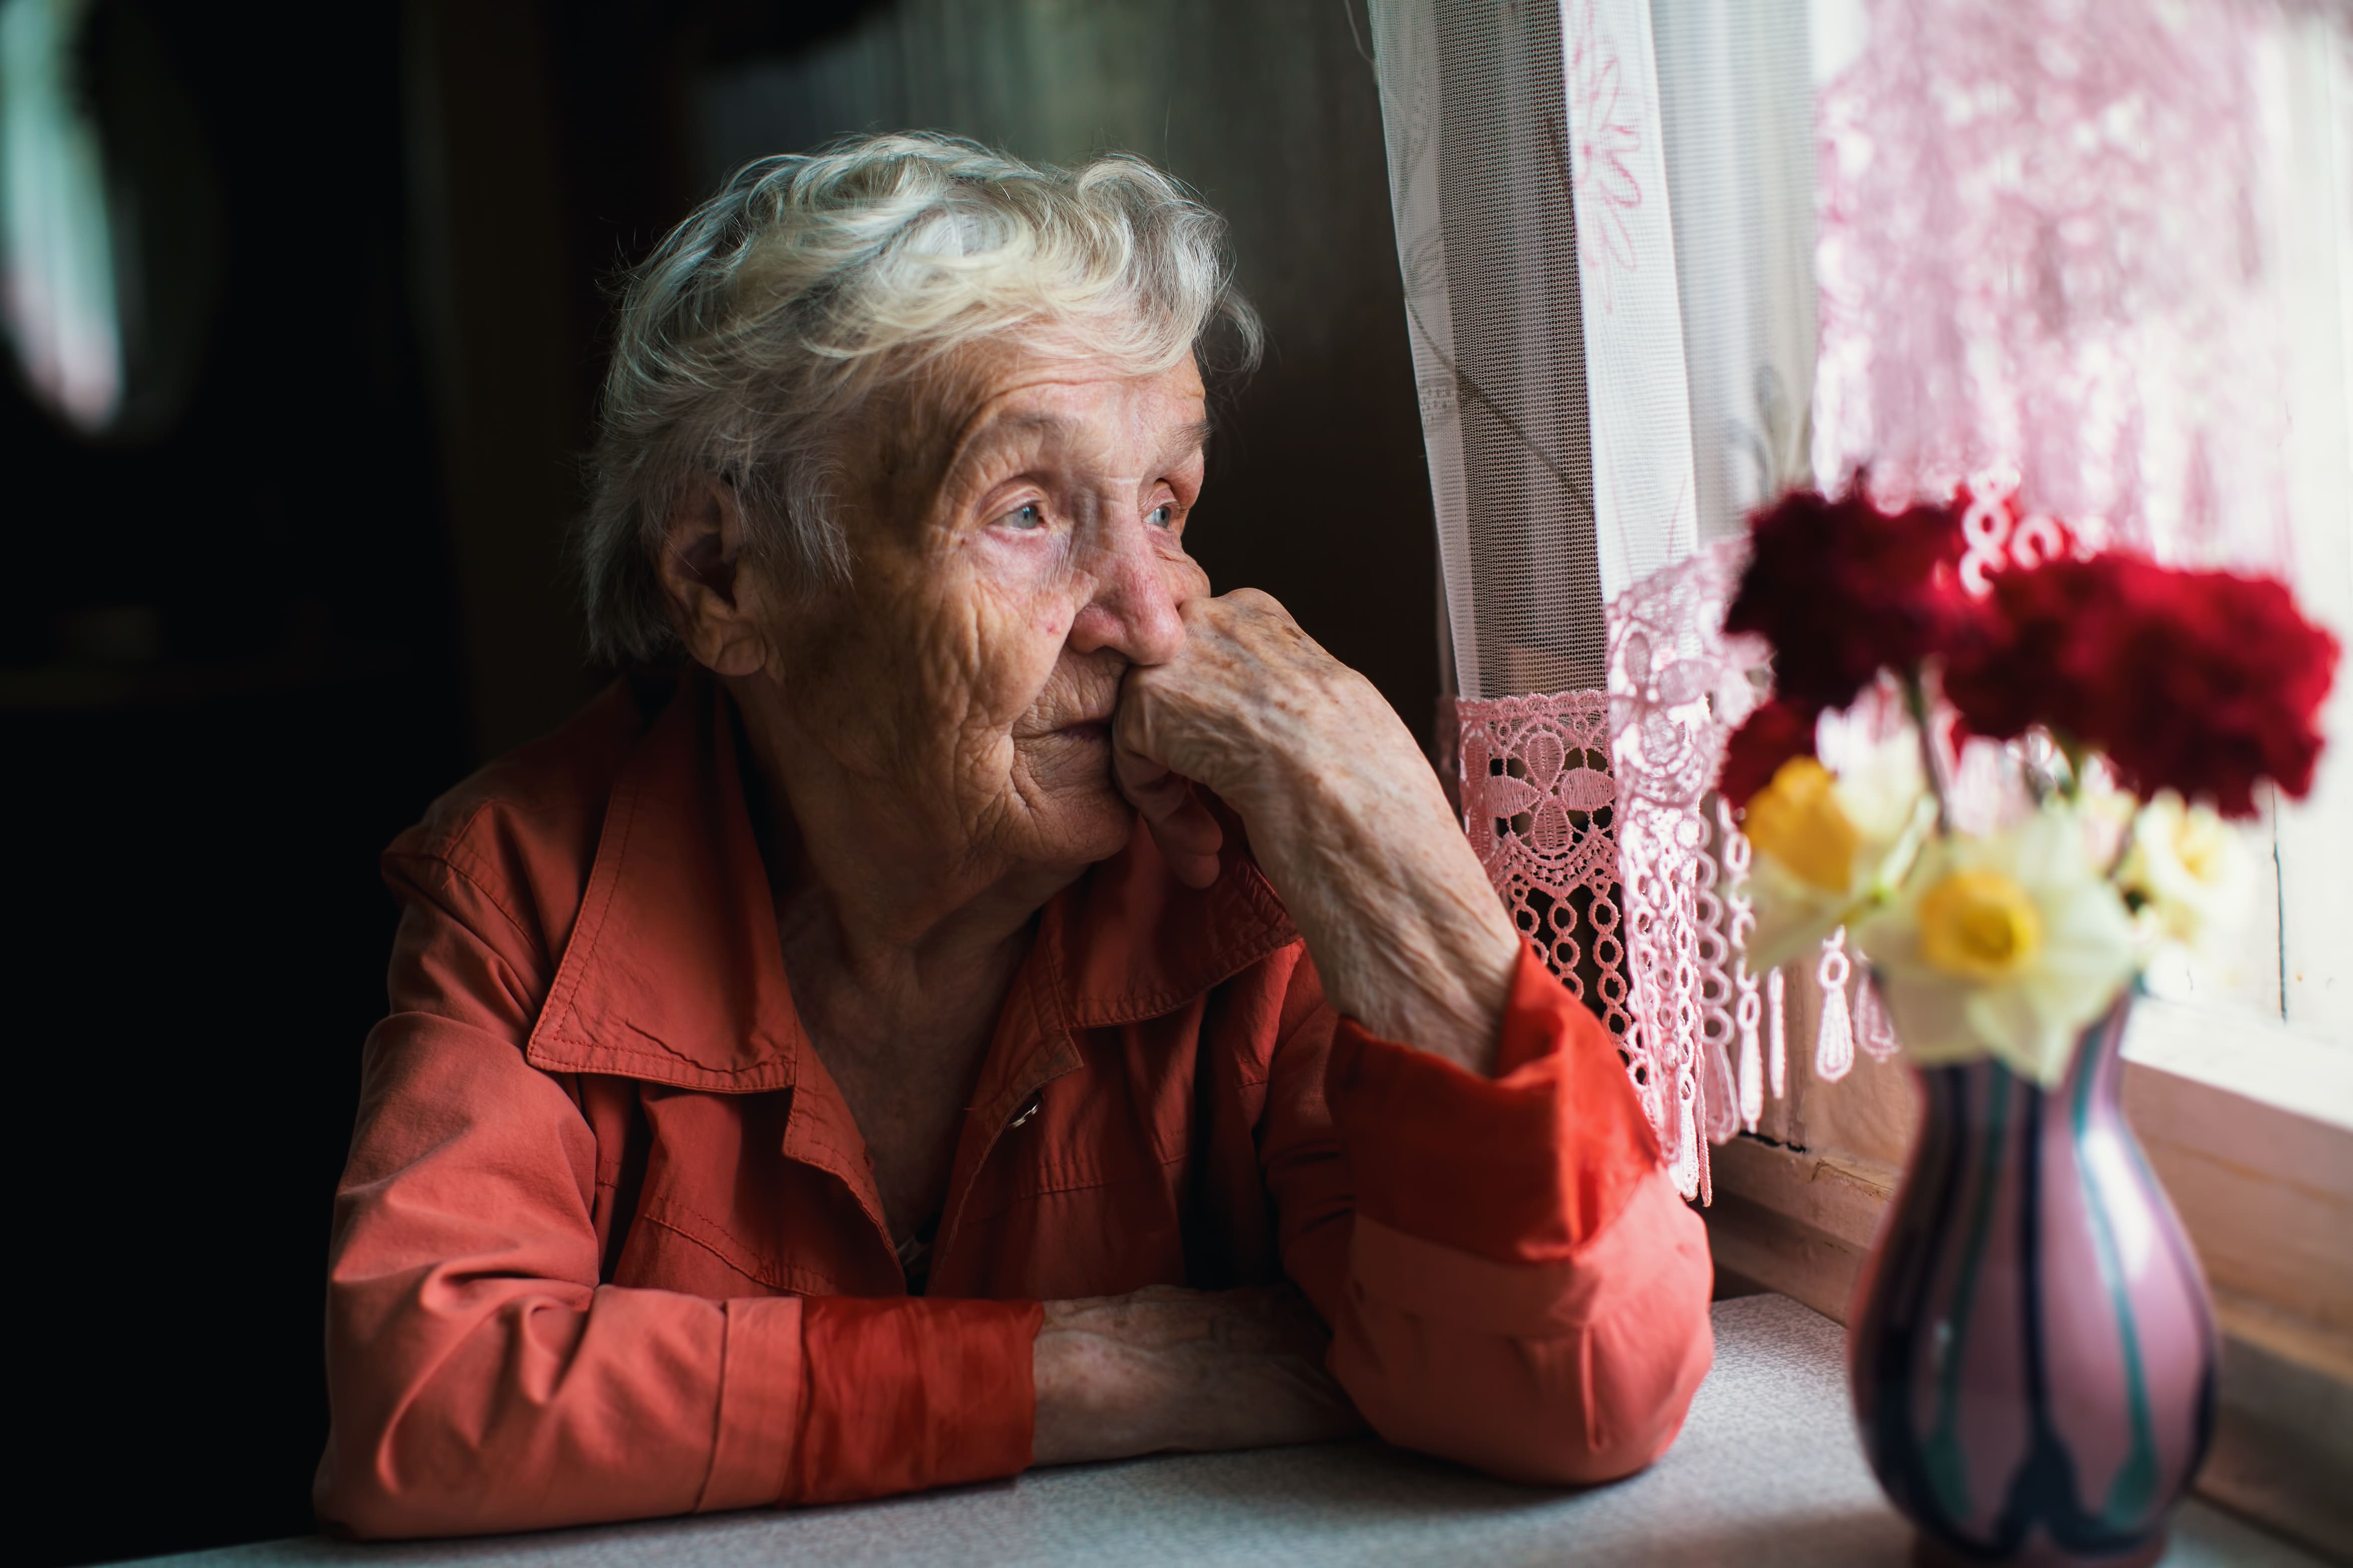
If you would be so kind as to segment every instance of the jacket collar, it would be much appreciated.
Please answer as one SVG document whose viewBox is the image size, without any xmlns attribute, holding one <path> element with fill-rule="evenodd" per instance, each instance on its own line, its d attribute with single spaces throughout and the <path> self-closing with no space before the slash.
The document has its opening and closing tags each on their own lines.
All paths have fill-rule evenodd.
<svg viewBox="0 0 2353 1568">
<path fill-rule="evenodd" d="M 797 1017 L 783 965 L 771 894 L 743 788 L 729 700 L 714 681 L 699 674 L 683 677 L 619 773 L 609 801 L 579 919 L 525 1053 L 543 1070 L 608 1074 L 705 1091 L 748 1093 L 783 1089 L 822 1070 Z M 1010 993 L 975 1098 L 976 1113 L 1078 1065 L 1072 1032 L 1165 1016 L 1296 939 L 1295 930 L 1244 847 L 1239 822 L 1221 811 L 1229 839 L 1223 875 L 1205 891 L 1177 883 L 1141 825 L 1127 847 L 1055 896 L 1041 915 L 1039 932 Z"/>
</svg>

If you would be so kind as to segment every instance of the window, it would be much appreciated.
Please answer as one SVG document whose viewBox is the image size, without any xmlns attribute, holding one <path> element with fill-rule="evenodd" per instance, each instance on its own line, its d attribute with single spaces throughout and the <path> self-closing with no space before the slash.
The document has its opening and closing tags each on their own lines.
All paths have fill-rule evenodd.
<svg viewBox="0 0 2353 1568">
<path fill-rule="evenodd" d="M 2053 3 L 1978 7 L 1947 0 L 1762 0 L 1741 5 L 1559 0 L 1514 76 L 1495 67 L 1500 20 L 1440 0 L 1373 0 L 1396 218 L 1440 526 L 1453 676 L 1462 699 L 1542 704 L 1556 729 L 1628 697 L 1595 645 L 1650 570 L 1737 529 L 1744 510 L 1794 480 L 1837 482 L 1857 463 L 1933 479 L 1949 430 L 2022 447 L 2052 408 L 2081 451 L 2038 479 L 2085 504 L 2042 503 L 2186 563 L 2292 572 L 2305 610 L 2353 642 L 2353 25 L 2327 7 L 2176 5 L 2137 22 L 2249 54 L 2251 78 L 2210 71 L 2200 103 L 2076 95 L 2065 39 L 2090 14 Z M 2307 801 L 2280 805 L 2249 834 L 2264 879 L 2237 941 L 2208 964 L 2160 967 L 2127 1043 L 2127 1104 L 2205 1258 L 2226 1332 L 2223 1432 L 2208 1489 L 2310 1537 L 2327 1495 L 2310 1434 L 2346 1430 L 2320 1412 L 2353 1391 L 2353 668 L 2341 668 L 2326 725 L 2337 744 Z M 1865 1058 L 1835 1083 L 1810 1072 L 1820 994 L 1810 973 L 1787 973 L 1789 1094 L 1686 1174 L 1715 1189 L 1709 1221 L 1720 1265 L 1841 1317 L 1916 1121 L 1909 1074 Z M 1540 935 L 1571 966 L 1606 953 L 1588 987 L 1616 1025 L 1642 1007 L 1640 973 L 1609 976 L 1606 952 L 1648 859 L 1625 849 L 1620 887 L 1546 888 Z M 1946 155 L 1976 171 L 1999 248 L 1955 241 L 1916 173 Z M 2061 141 L 2019 99 L 2033 89 L 2063 115 L 2080 103 L 2089 137 Z M 1942 97 L 1928 89 L 1968 69 L 2052 72 L 2040 85 L 1992 78 Z M 1679 356 L 1680 408 L 1652 398 L 1660 355 Z M 1569 813 L 1549 837 L 1574 848 L 1604 812 Z M 1617 738 L 1615 812 L 1640 784 Z M 2085 200 L 2035 204 L 2029 175 Z M 2229 226 L 2189 222 L 2216 202 L 2238 215 Z M 1672 246 L 1655 223 L 1659 191 L 1672 210 Z M 1660 447 L 1687 415 L 1686 452 Z M 1693 1032 L 1692 1009 L 1650 1030 Z M 1962 331 L 1904 336 L 1926 318 Z"/>
<path fill-rule="evenodd" d="M 111 423 L 122 401 L 121 333 L 117 307 L 114 249 L 98 124 L 79 88 L 75 47 L 90 0 L 7 0 L 0 5 L 0 255 L 5 257 L 5 319 L 25 375 L 42 401 L 83 432 L 97 433 Z"/>
<path fill-rule="evenodd" d="M 160 33 L 132 0 L 0 0 L 0 321 L 18 370 L 36 401 L 80 436 L 114 441 L 156 437 L 174 423 L 195 377 L 221 284 L 222 211 L 207 136 Z"/>
</svg>

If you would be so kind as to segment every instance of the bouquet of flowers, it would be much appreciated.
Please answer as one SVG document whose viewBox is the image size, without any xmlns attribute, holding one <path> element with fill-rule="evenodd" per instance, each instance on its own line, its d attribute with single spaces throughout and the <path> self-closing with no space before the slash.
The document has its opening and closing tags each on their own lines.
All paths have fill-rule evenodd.
<svg viewBox="0 0 2353 1568">
<path fill-rule="evenodd" d="M 1752 552 L 1725 626 L 1770 644 L 1777 691 L 1733 735 L 1718 788 L 1743 815 L 1757 922 L 1748 961 L 1758 973 L 1795 957 L 1843 926 L 1865 952 L 1906 1049 L 1926 1065 L 1991 1056 L 2046 1087 L 2063 1076 L 2075 1040 L 2166 942 L 2194 943 L 2242 905 L 2253 872 L 2225 819 L 2255 816 L 2263 782 L 2295 797 L 2308 792 L 2322 743 L 2315 723 L 2340 652 L 2335 637 L 2305 619 L 2278 582 L 2167 567 L 2129 552 L 2087 553 L 2047 519 L 1989 560 L 1968 499 L 1883 512 L 1859 481 L 1842 500 L 1794 492 L 1754 518 Z"/>
</svg>

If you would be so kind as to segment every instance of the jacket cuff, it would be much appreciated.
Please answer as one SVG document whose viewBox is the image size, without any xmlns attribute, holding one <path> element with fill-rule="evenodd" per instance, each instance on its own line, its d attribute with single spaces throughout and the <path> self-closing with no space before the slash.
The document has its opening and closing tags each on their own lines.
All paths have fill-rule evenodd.
<svg viewBox="0 0 2353 1568">
<path fill-rule="evenodd" d="M 1355 1173 L 1356 1213 L 1397 1232 L 1502 1263 L 1560 1262 L 1609 1225 L 1660 1162 L 1658 1146 L 1609 1031 L 1524 946 L 1505 1005 L 1494 1079 L 1478 1077 L 1439 1057 L 1373 1035 L 1345 1016 L 1335 1026 L 1326 1090 Z"/>
<path fill-rule="evenodd" d="M 1033 1343 L 1043 1319 L 1039 1302 L 893 1298 L 824 1297 L 802 1300 L 802 1360 L 806 1370 L 807 1406 L 785 1501 L 806 1503 L 837 1502 L 1008 1477 L 1030 1463 L 1034 1423 Z"/>
<path fill-rule="evenodd" d="M 776 1502 L 786 1482 L 784 1457 L 793 1451 L 802 1412 L 802 1300 L 795 1297 L 734 1299 L 725 1302 L 717 1434 L 710 1468 L 695 1511 L 718 1511 Z"/>
<path fill-rule="evenodd" d="M 1713 1273 L 1704 1226 L 1677 1194 L 1666 1172 L 1655 1168 L 1638 1183 L 1619 1219 L 1566 1258 L 1547 1263 L 1507 1265 L 1402 1233 L 1359 1215 L 1351 1238 L 1351 1266 L 1356 1281 L 1389 1308 L 1479 1333 L 1526 1340 L 1556 1339 L 1627 1314 L 1630 1301 L 1641 1301 L 1634 1318 L 1664 1321 L 1706 1295 Z"/>
</svg>

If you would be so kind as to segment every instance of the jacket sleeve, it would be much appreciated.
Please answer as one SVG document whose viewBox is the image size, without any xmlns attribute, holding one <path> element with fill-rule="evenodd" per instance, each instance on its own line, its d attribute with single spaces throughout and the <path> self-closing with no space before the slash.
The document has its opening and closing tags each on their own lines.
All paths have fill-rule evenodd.
<svg viewBox="0 0 2353 1568">
<path fill-rule="evenodd" d="M 1519 1481 L 1586 1484 L 1622 1477 L 1651 1462 L 1669 1447 L 1712 1360 L 1711 1266 L 1703 1223 L 1676 1195 L 1610 1035 L 1529 952 L 1524 952 L 1506 1009 L 1495 1075 L 1482 1079 L 1435 1056 L 1373 1036 L 1324 1005 L 1310 964 L 1293 984 L 1316 994 L 1276 1052 L 1262 1153 L 1281 1215 L 1285 1266 L 1333 1327 L 1330 1368 L 1384 1438 Z"/>
<path fill-rule="evenodd" d="M 391 973 L 393 1013 L 368 1038 L 354 1143 L 336 1202 L 328 1286 L 326 1345 L 332 1426 L 314 1491 L 322 1522 L 362 1537 L 394 1537 L 520 1530 L 781 1502 L 836 1500 L 1011 1475 L 1029 1463 L 1032 1426 L 1031 1347 L 1041 1310 L 1032 1302 L 781 1297 L 723 1300 L 601 1283 L 595 1210 L 601 1165 L 593 1131 L 562 1082 L 528 1064 L 522 1051 L 545 980 L 538 946 L 480 884 L 441 859 L 386 858 L 404 911 Z"/>
</svg>

